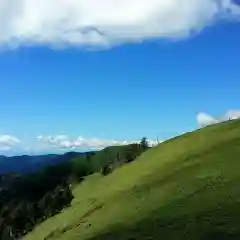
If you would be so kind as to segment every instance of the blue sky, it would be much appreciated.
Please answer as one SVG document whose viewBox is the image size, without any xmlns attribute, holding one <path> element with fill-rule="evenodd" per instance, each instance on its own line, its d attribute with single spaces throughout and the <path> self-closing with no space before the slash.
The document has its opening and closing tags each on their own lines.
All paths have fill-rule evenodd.
<svg viewBox="0 0 240 240">
<path fill-rule="evenodd" d="M 204 28 L 194 36 L 190 36 L 173 40 L 160 37 L 153 40 L 147 38 L 140 42 L 125 41 L 119 45 L 107 48 L 90 50 L 71 44 L 62 48 L 54 48 L 46 44 L 33 44 L 29 46 L 20 43 L 16 48 L 4 48 L 0 53 L 0 108 L 1 112 L 0 125 L 0 136 L 5 137 L 5 144 L 2 139 L 2 154 L 45 151 L 57 151 L 56 147 L 47 149 L 39 147 L 40 143 L 36 138 L 40 136 L 39 140 L 54 146 L 54 136 L 65 135 L 62 139 L 66 142 L 71 138 L 74 142 L 80 135 L 87 139 L 104 140 L 133 141 L 145 136 L 151 139 L 165 139 L 199 127 L 195 118 L 199 112 L 205 112 L 217 116 L 221 115 L 230 110 L 238 110 L 240 101 L 239 89 L 240 85 L 240 72 L 239 68 L 240 56 L 240 24 L 236 21 L 221 21 L 213 26 Z M 6 136 L 19 141 L 13 148 L 6 144 Z"/>
</svg>

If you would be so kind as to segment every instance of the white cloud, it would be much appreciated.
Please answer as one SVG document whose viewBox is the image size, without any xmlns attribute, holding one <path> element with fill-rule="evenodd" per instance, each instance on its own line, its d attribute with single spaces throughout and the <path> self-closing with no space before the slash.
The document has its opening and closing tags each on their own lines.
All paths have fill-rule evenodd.
<svg viewBox="0 0 240 240">
<path fill-rule="evenodd" d="M 0 151 L 3 152 L 8 151 L 10 150 L 18 144 L 20 143 L 20 140 L 15 137 L 8 135 L 0 135 Z"/>
<path fill-rule="evenodd" d="M 91 138 L 89 139 L 81 137 L 82 136 L 73 139 L 67 136 L 63 135 L 58 135 L 56 136 L 41 136 L 37 137 L 37 140 L 42 143 L 58 149 L 71 149 L 82 148 L 95 149 L 99 149 L 104 148 L 110 146 L 116 146 L 125 145 L 133 143 L 137 143 L 141 141 L 116 140 L 109 140 L 105 139 Z M 148 140 L 150 146 L 156 145 L 157 141 L 152 140 Z"/>
<path fill-rule="evenodd" d="M 205 113 L 198 113 L 197 116 L 197 122 L 200 127 L 208 126 L 219 122 L 220 121 L 211 116 Z"/>
<path fill-rule="evenodd" d="M 203 127 L 211 125 L 222 122 L 226 121 L 230 119 L 240 119 L 240 110 L 229 110 L 231 111 L 227 111 L 223 116 L 219 117 L 214 117 L 202 112 L 197 114 L 197 122 L 200 127 Z"/>
<path fill-rule="evenodd" d="M 15 137 L 8 135 L 0 135 L 0 144 L 3 145 L 13 146 L 14 145 L 20 143 L 20 140 Z"/>
<path fill-rule="evenodd" d="M 224 117 L 226 118 L 224 119 L 230 119 L 228 118 L 235 119 L 239 119 L 240 117 L 240 110 L 231 110 L 227 112 Z"/>
<path fill-rule="evenodd" d="M 65 45 L 80 46 L 105 47 L 125 42 L 134 42 L 156 38 L 161 38 L 176 39 L 189 36 L 194 32 L 198 32 L 218 19 L 226 16 L 230 17 L 240 15 L 239 5 L 230 0 L 100 0 L 0 0 L 0 44 L 6 46 L 15 47 L 19 45 L 31 44 L 36 45 L 40 44 L 51 46 L 67 46 Z"/>
</svg>

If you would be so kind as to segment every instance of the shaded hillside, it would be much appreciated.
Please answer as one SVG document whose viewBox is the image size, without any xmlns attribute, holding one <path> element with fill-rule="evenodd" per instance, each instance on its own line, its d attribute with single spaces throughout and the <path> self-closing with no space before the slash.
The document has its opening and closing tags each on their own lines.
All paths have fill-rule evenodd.
<svg viewBox="0 0 240 240">
<path fill-rule="evenodd" d="M 231 121 L 208 127 L 170 140 L 143 154 L 135 161 L 122 167 L 105 177 L 98 175 L 91 176 L 74 190 L 74 199 L 71 207 L 53 218 L 47 220 L 41 224 L 31 233 L 26 236 L 26 240 L 58 239 L 63 240 L 87 239 L 92 240 L 108 240 L 112 239 L 123 240 L 130 239 L 134 240 L 149 239 L 193 240 L 208 239 L 240 239 L 240 192 L 239 188 L 240 182 L 240 163 L 239 159 L 240 153 L 240 121 Z"/>
</svg>

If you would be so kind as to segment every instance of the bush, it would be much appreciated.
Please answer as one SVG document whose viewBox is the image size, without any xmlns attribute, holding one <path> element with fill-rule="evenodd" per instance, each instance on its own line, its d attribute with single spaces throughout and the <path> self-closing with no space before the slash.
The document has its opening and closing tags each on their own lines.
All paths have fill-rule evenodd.
<svg viewBox="0 0 240 240">
<path fill-rule="evenodd" d="M 101 174 L 105 176 L 111 173 L 112 171 L 112 167 L 108 165 L 107 165 L 103 167 L 102 166 L 101 173 Z"/>
</svg>

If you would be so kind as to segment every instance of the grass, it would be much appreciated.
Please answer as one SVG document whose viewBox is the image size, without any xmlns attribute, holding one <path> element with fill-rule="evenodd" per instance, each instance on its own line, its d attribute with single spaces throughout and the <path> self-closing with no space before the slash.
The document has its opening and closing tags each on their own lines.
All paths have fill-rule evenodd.
<svg viewBox="0 0 240 240">
<path fill-rule="evenodd" d="M 105 177 L 96 174 L 89 177 L 74 189 L 75 198 L 71 207 L 54 217 L 47 220 L 41 224 L 25 237 L 25 240 L 57 239 L 62 240 L 107 240 L 113 239 L 118 240 L 149 239 L 192 239 L 240 239 L 240 151 L 240 121 L 231 121 L 205 128 L 170 140 L 143 154 L 134 162 L 123 166 L 111 174 Z"/>
</svg>

